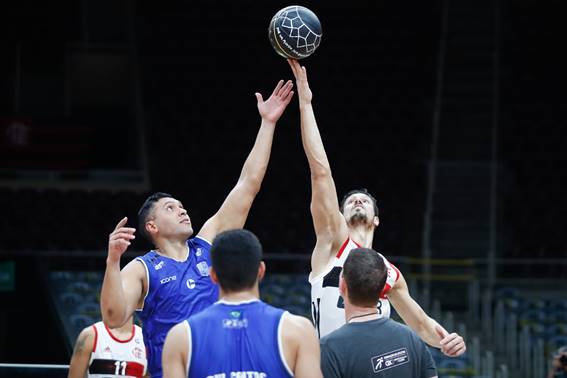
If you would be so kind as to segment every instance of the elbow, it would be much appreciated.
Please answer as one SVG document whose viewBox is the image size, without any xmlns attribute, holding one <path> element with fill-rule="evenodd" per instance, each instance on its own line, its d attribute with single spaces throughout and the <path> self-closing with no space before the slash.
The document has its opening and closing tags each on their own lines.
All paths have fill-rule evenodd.
<svg viewBox="0 0 567 378">
<path fill-rule="evenodd" d="M 106 310 L 102 310 L 102 319 L 105 324 L 110 328 L 118 328 L 122 326 L 124 322 L 116 312 L 110 309 Z"/>
<path fill-rule="evenodd" d="M 313 181 L 320 180 L 327 180 L 332 177 L 331 171 L 330 167 L 326 164 L 318 163 L 311 165 L 311 177 Z"/>
</svg>

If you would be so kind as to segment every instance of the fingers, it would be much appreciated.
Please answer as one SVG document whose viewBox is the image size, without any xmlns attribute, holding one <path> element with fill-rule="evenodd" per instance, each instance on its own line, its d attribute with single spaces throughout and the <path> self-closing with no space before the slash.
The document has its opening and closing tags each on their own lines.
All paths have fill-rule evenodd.
<svg viewBox="0 0 567 378">
<path fill-rule="evenodd" d="M 444 338 L 448 336 L 448 332 L 442 327 L 440 325 L 436 325 L 435 328 L 435 330 L 437 334 L 442 340 L 442 342 Z"/>
<path fill-rule="evenodd" d="M 280 80 L 274 90 L 272 94 L 273 95 L 277 95 L 277 94 L 280 90 L 282 87 L 284 83 L 284 80 Z"/>
<path fill-rule="evenodd" d="M 288 62 L 296 79 L 296 80 L 300 78 L 303 72 L 300 65 L 297 60 L 291 59 L 287 59 Z"/>
<path fill-rule="evenodd" d="M 461 354 L 465 352 L 466 346 L 462 337 L 456 333 L 452 333 L 440 341 L 441 349 L 443 353 L 449 356 L 456 356 Z"/>
<path fill-rule="evenodd" d="M 126 223 L 128 219 L 129 218 L 125 217 L 123 218 L 122 218 L 116 226 L 115 229 L 116 230 L 124 226 Z"/>
<path fill-rule="evenodd" d="M 454 351 L 451 351 L 446 354 L 447 356 L 452 357 L 457 357 L 465 353 L 466 351 L 466 347 L 464 344 L 458 348 Z"/>
<path fill-rule="evenodd" d="M 284 100 L 284 102 L 287 106 L 291 100 L 294 94 L 294 91 L 290 91 L 287 95 L 287 96 Z"/>
<path fill-rule="evenodd" d="M 121 227 L 116 229 L 109 235 L 109 239 L 110 241 L 122 238 L 131 240 L 135 238 L 134 234 L 136 230 L 135 228 L 125 227 Z"/>
<path fill-rule="evenodd" d="M 135 234 L 134 236 L 133 232 L 127 232 L 123 231 L 123 232 L 112 233 L 109 238 L 110 241 L 116 240 L 120 239 L 131 240 L 135 239 Z"/>
<path fill-rule="evenodd" d="M 286 98 L 288 94 L 291 90 L 293 86 L 293 84 L 291 80 L 288 80 L 284 86 L 282 87 L 277 95 L 278 96 L 281 98 Z"/>
<path fill-rule="evenodd" d="M 263 102 L 263 98 L 261 94 L 259 93 L 255 93 L 256 98 L 258 103 L 259 103 Z"/>
</svg>

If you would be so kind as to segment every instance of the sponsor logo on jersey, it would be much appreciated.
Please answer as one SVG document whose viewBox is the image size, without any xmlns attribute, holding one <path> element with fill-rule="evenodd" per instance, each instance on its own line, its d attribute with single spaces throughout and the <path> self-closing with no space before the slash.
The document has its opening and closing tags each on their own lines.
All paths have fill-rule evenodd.
<svg viewBox="0 0 567 378">
<path fill-rule="evenodd" d="M 190 289 L 194 289 L 196 285 L 195 281 L 192 279 L 188 279 L 186 282 L 186 286 Z"/>
<path fill-rule="evenodd" d="M 207 376 L 206 378 L 228 378 L 226 377 L 233 378 L 265 378 L 267 377 L 267 373 L 263 372 L 251 371 L 238 371 L 234 372 L 233 370 L 228 376 L 224 373 L 219 373 L 212 375 Z"/>
<path fill-rule="evenodd" d="M 132 354 L 135 358 L 140 359 L 144 358 L 144 350 L 138 347 L 136 347 L 132 350 Z"/>
<path fill-rule="evenodd" d="M 226 318 L 222 320 L 223 324 L 223 328 L 236 329 L 243 328 L 247 328 L 248 324 L 248 320 L 246 319 L 226 319 Z"/>
<path fill-rule="evenodd" d="M 201 262 L 196 265 L 199 271 L 202 276 L 209 276 L 209 267 L 207 263 L 208 262 L 202 261 L 204 262 Z"/>
<path fill-rule="evenodd" d="M 372 357 L 371 361 L 374 373 L 377 373 L 383 370 L 389 369 L 409 362 L 409 358 L 406 347 L 396 350 Z"/>
<path fill-rule="evenodd" d="M 176 276 L 171 276 L 164 278 L 159 281 L 161 282 L 159 283 L 164 284 L 168 282 L 177 280 L 176 279 Z"/>
<path fill-rule="evenodd" d="M 104 353 L 111 353 L 111 350 L 109 346 L 108 346 L 104 349 Z"/>
<path fill-rule="evenodd" d="M 154 265 L 154 269 L 157 270 L 161 270 L 159 269 L 163 268 L 164 264 L 164 261 L 159 262 L 157 265 Z"/>
<path fill-rule="evenodd" d="M 198 257 L 202 255 L 202 248 L 198 247 L 196 250 L 196 256 L 198 256 Z"/>
</svg>

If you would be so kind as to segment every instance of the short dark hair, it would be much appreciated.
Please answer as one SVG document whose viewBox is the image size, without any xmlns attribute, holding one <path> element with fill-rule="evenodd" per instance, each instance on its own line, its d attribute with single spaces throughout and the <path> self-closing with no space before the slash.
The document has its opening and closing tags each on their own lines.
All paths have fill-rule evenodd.
<svg viewBox="0 0 567 378">
<path fill-rule="evenodd" d="M 340 212 L 343 213 L 346 200 L 352 195 L 357 193 L 361 193 L 368 196 L 371 200 L 372 200 L 375 213 L 375 216 L 378 217 L 379 215 L 379 208 L 378 208 L 376 199 L 371 193 L 370 194 L 366 188 L 362 188 L 358 189 L 355 189 L 350 191 L 344 195 L 340 203 Z"/>
<path fill-rule="evenodd" d="M 148 241 L 153 242 L 150 234 L 146 230 L 145 226 L 150 216 L 156 202 L 163 198 L 173 198 L 173 196 L 167 193 L 161 192 L 157 192 L 152 194 L 148 197 L 140 208 L 138 212 L 138 220 L 140 233 L 145 237 Z"/>
<path fill-rule="evenodd" d="M 224 231 L 216 236 L 212 244 L 211 252 L 212 266 L 217 275 L 220 286 L 225 290 L 229 292 L 234 292 L 252 288 L 256 282 L 258 273 L 258 269 L 262 259 L 262 247 L 260 242 L 256 236 L 250 231 L 243 229 Z"/>
<path fill-rule="evenodd" d="M 351 251 L 344 264 L 342 274 L 348 289 L 348 298 L 353 305 L 362 306 L 376 306 L 381 292 L 385 284 L 387 277 L 387 271 L 384 260 L 376 251 L 366 248 L 356 248 Z"/>
</svg>

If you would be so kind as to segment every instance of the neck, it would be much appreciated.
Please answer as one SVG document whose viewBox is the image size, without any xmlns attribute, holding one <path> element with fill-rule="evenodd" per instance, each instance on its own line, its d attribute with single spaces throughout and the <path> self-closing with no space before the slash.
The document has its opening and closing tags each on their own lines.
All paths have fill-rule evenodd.
<svg viewBox="0 0 567 378">
<path fill-rule="evenodd" d="M 349 227 L 349 237 L 362 247 L 365 248 L 372 248 L 374 232 L 374 227 L 369 227 L 365 225 L 358 225 Z"/>
<path fill-rule="evenodd" d="M 127 323 L 122 326 L 123 327 L 109 329 L 111 330 L 112 335 L 121 340 L 124 340 L 129 338 L 132 334 L 132 330 L 133 326 L 132 322 L 127 322 Z"/>
<path fill-rule="evenodd" d="M 239 302 L 248 301 L 256 299 L 259 299 L 259 290 L 257 285 L 255 288 L 234 292 L 228 292 L 220 288 L 220 299 L 231 302 Z"/>
<path fill-rule="evenodd" d="M 180 240 L 162 239 L 156 242 L 157 252 L 165 256 L 178 260 L 182 261 L 187 258 L 188 250 L 186 240 Z"/>
<path fill-rule="evenodd" d="M 376 319 L 378 318 L 378 312 L 375 306 L 373 307 L 366 307 L 353 305 L 349 303 L 348 306 L 345 300 L 345 316 L 347 323 L 354 322 L 363 322 Z"/>
</svg>

